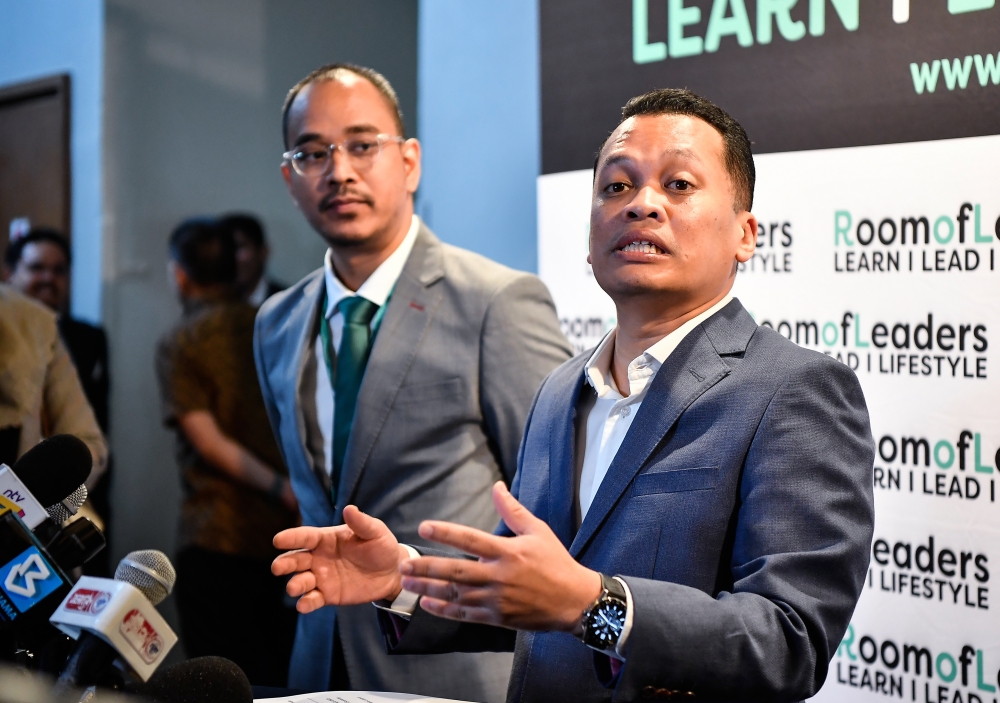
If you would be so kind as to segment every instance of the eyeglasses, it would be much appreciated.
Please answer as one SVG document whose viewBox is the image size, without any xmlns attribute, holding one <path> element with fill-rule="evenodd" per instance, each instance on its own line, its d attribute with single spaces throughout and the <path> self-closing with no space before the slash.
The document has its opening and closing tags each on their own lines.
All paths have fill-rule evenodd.
<svg viewBox="0 0 1000 703">
<path fill-rule="evenodd" d="M 308 143 L 286 152 L 282 155 L 284 160 L 290 162 L 295 172 L 304 177 L 318 177 L 327 171 L 332 161 L 334 151 L 339 149 L 356 171 L 365 171 L 371 168 L 378 159 L 385 144 L 393 142 L 401 144 L 407 140 L 399 136 L 384 134 L 350 137 L 339 144 L 331 144 L 327 145 Z"/>
</svg>

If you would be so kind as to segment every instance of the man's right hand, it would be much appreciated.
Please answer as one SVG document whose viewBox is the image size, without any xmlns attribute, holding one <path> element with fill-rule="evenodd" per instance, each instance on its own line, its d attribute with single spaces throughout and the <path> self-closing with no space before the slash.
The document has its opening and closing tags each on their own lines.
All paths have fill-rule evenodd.
<svg viewBox="0 0 1000 703">
<path fill-rule="evenodd" d="M 333 527 L 299 527 L 279 532 L 272 541 L 276 548 L 289 551 L 276 558 L 272 564 L 272 573 L 278 576 L 295 573 L 285 588 L 290 596 L 300 596 L 296 607 L 299 613 L 308 613 L 327 605 L 353 605 L 384 599 L 393 599 L 401 592 L 399 564 L 410 557 L 408 552 L 396 539 L 383 522 L 363 513 L 356 506 L 347 506 L 343 512 L 345 524 Z"/>
</svg>

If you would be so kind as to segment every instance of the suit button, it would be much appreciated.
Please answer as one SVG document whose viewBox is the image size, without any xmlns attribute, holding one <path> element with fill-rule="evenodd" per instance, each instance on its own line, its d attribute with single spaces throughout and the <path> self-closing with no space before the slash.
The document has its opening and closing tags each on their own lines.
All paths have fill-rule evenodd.
<svg viewBox="0 0 1000 703">
<path fill-rule="evenodd" d="M 655 697 L 657 693 L 657 689 L 652 686 L 647 686 L 642 689 L 641 695 L 643 699 L 651 699 Z"/>
</svg>

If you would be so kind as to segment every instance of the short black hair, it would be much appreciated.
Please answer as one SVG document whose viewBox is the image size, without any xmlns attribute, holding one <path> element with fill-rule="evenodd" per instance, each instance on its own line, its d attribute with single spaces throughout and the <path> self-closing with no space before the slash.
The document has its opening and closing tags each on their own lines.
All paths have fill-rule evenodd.
<svg viewBox="0 0 1000 703">
<path fill-rule="evenodd" d="M 307 86 L 318 81 L 336 80 L 343 73 L 352 73 L 370 82 L 383 96 L 392 108 L 399 136 L 406 138 L 404 122 L 397 95 L 390 83 L 382 74 L 370 68 L 348 63 L 334 63 L 322 66 L 314 70 L 293 86 L 286 96 L 282 110 L 282 139 L 287 149 L 289 145 L 287 132 L 289 111 L 296 97 Z"/>
<path fill-rule="evenodd" d="M 261 249 L 266 245 L 266 239 L 263 226 L 260 220 L 254 215 L 247 213 L 233 213 L 222 216 L 219 220 L 219 225 L 234 237 L 236 232 L 241 232 L 256 248 Z"/>
<path fill-rule="evenodd" d="M 228 285 L 234 284 L 237 272 L 235 243 L 231 233 L 220 226 L 217 220 L 206 218 L 192 218 L 184 221 L 173 230 L 169 242 L 169 250 L 172 260 L 176 262 L 196 284 L 206 286 L 223 284 Z"/>
<path fill-rule="evenodd" d="M 27 234 L 14 240 L 9 243 L 4 256 L 5 263 L 12 272 L 20 262 L 24 249 L 28 244 L 43 242 L 51 243 L 60 248 L 65 257 L 67 265 L 71 264 L 71 253 L 70 246 L 66 238 L 57 230 L 44 227 L 37 227 L 31 229 Z"/>
<path fill-rule="evenodd" d="M 752 209 L 755 181 L 755 169 L 751 143 L 743 127 L 725 111 L 710 101 L 686 89 L 656 89 L 630 99 L 622 109 L 622 115 L 619 125 L 631 117 L 677 114 L 697 117 L 716 129 L 723 138 L 725 166 L 732 182 L 735 193 L 734 207 L 739 211 Z M 606 138 L 598 150 L 595 160 L 595 171 L 604 147 L 607 142 Z"/>
</svg>

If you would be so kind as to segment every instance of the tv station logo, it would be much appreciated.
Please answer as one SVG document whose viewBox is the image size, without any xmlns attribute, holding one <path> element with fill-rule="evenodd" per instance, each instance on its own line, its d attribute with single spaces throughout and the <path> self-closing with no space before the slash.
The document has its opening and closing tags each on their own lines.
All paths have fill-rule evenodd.
<svg viewBox="0 0 1000 703">
<path fill-rule="evenodd" d="M 146 664 L 153 664 L 163 652 L 164 642 L 153 626 L 138 609 L 132 608 L 123 618 L 119 628 L 121 634 Z"/>
<path fill-rule="evenodd" d="M 884 214 L 877 216 L 844 209 L 835 211 L 832 218 L 834 247 L 832 265 L 836 274 L 925 274 L 991 272 L 997 270 L 994 236 L 1000 239 L 1000 218 L 987 222 L 983 207 L 980 203 L 965 202 L 958 205 L 954 214 L 948 213 L 935 216 L 924 213 Z"/>
<path fill-rule="evenodd" d="M 93 589 L 79 588 L 71 594 L 64 606 L 64 610 L 86 614 L 99 614 L 104 610 L 110 601 L 111 597 L 110 593 Z"/>
<path fill-rule="evenodd" d="M 24 613 L 62 585 L 62 580 L 55 571 L 46 561 L 36 547 L 32 546 L 0 569 L 0 589 L 5 597 L 20 613 Z M 6 615 L 11 616 L 4 604 L 0 604 Z"/>
</svg>

